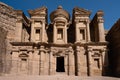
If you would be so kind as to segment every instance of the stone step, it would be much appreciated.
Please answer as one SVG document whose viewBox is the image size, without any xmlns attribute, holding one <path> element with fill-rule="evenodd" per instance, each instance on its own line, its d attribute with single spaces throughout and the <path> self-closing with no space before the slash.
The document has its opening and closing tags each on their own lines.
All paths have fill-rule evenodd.
<svg viewBox="0 0 120 80">
<path fill-rule="evenodd" d="M 62 75 L 55 75 L 53 76 L 2 76 L 1 75 L 0 80 L 120 80 L 120 78 L 106 77 L 84 77 L 72 76 L 68 76 L 64 75 L 66 76 Z"/>
</svg>

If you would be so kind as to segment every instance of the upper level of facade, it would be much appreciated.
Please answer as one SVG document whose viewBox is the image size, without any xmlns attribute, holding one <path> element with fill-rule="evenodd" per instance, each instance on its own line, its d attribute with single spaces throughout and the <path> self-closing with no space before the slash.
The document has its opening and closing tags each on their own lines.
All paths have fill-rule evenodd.
<svg viewBox="0 0 120 80">
<path fill-rule="evenodd" d="M 17 15 L 16 28 L 16 33 L 15 41 L 20 42 L 41 42 L 50 43 L 61 44 L 74 43 L 81 42 L 79 43 L 97 42 L 105 42 L 104 25 L 103 15 L 103 11 L 98 11 L 92 20 L 90 20 L 90 16 L 91 12 L 87 10 L 81 8 L 75 7 L 73 10 L 72 17 L 70 17 L 70 15 L 67 11 L 62 8 L 62 6 L 58 6 L 58 7 L 55 11 L 51 12 L 50 17 L 51 22 L 49 24 L 48 21 L 48 15 L 47 8 L 45 7 L 38 8 L 33 10 L 28 10 L 28 12 L 30 16 L 30 18 L 26 17 L 22 11 L 20 10 L 16 10 Z"/>
</svg>

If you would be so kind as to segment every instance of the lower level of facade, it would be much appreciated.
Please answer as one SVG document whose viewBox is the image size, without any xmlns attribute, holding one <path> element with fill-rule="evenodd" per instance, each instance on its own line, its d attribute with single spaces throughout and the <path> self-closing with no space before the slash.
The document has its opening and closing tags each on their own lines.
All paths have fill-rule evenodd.
<svg viewBox="0 0 120 80">
<path fill-rule="evenodd" d="M 108 66 L 106 47 L 106 43 L 89 43 L 81 44 L 83 43 L 67 44 L 56 44 L 40 43 L 24 42 L 13 42 L 11 43 L 13 47 L 10 57 L 10 60 L 9 60 L 11 64 L 10 73 L 8 74 L 13 75 L 52 75 L 61 74 L 68 75 L 85 76 L 93 76 L 106 75 L 106 71 Z"/>
</svg>

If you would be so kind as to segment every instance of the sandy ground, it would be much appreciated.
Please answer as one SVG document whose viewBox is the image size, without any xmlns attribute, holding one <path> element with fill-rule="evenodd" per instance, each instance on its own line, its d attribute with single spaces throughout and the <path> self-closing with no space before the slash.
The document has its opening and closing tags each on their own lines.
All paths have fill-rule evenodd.
<svg viewBox="0 0 120 80">
<path fill-rule="evenodd" d="M 0 80 L 120 80 L 120 78 L 106 77 L 82 77 L 78 76 L 80 77 L 76 76 L 69 76 L 59 75 L 55 75 L 53 76 L 2 76 L 1 75 Z"/>
</svg>

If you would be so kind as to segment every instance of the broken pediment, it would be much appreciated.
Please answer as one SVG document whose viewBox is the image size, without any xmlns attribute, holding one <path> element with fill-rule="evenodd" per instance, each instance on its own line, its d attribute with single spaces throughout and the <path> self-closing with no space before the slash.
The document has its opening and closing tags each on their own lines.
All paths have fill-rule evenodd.
<svg viewBox="0 0 120 80">
<path fill-rule="evenodd" d="M 83 15 L 90 16 L 91 12 L 88 10 L 81 8 L 75 7 L 73 10 L 73 14 L 76 15 Z"/>
<path fill-rule="evenodd" d="M 42 15 L 46 15 L 47 13 L 47 8 L 45 7 L 40 7 L 42 8 L 38 8 L 34 10 L 28 10 L 28 12 L 30 15 L 31 16 Z"/>
</svg>

